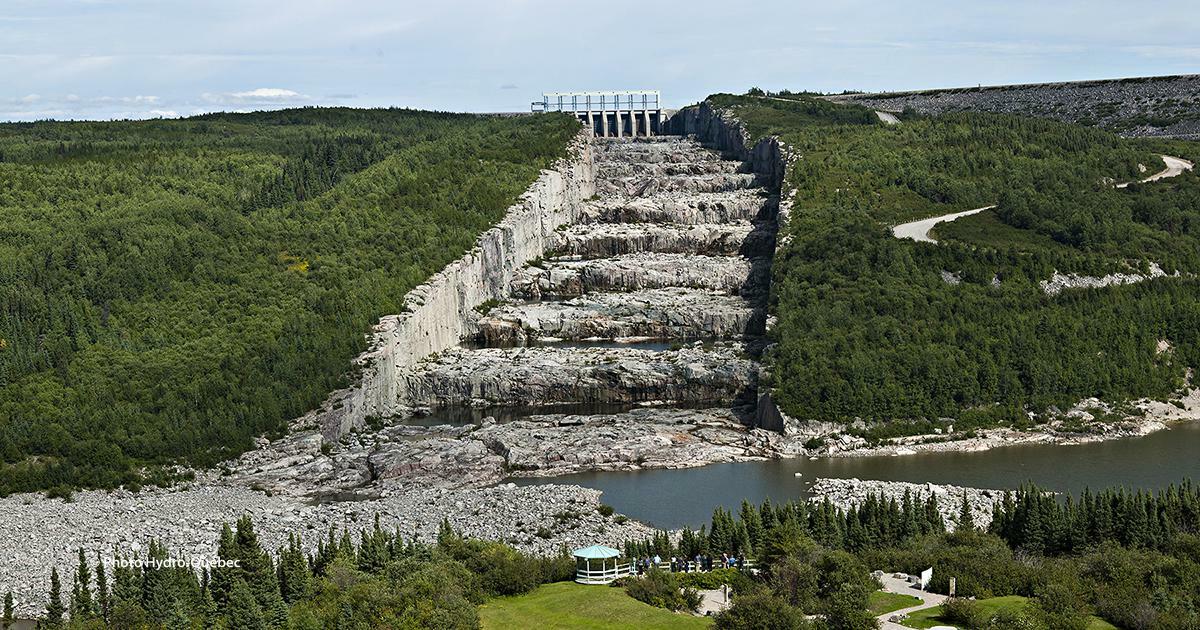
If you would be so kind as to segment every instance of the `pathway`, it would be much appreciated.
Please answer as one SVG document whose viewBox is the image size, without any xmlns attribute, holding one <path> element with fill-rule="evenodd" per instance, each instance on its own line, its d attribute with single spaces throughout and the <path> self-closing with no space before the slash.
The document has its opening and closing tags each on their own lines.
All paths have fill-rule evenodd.
<svg viewBox="0 0 1200 630">
<path fill-rule="evenodd" d="M 923 591 L 913 587 L 904 579 L 894 577 L 890 574 L 886 574 L 881 579 L 884 591 L 917 597 L 923 600 L 921 604 L 880 615 L 878 619 L 881 630 L 911 630 L 904 626 L 888 620 L 892 618 L 941 605 L 948 597 L 944 595 Z"/>
<path fill-rule="evenodd" d="M 985 207 L 952 213 L 896 225 L 892 229 L 893 235 L 897 238 L 905 238 L 921 242 L 937 243 L 929 234 L 930 230 L 936 225 L 979 213 L 997 206 L 990 205 Z M 1162 155 L 1166 168 L 1162 171 L 1141 180 L 1140 183 L 1147 183 L 1178 176 L 1184 172 L 1192 170 L 1194 166 L 1191 162 L 1172 156 Z M 1131 182 L 1117 184 L 1116 188 L 1127 188 Z M 882 120 L 882 112 L 877 112 Z"/>
<path fill-rule="evenodd" d="M 928 233 L 935 225 L 945 222 L 953 221 L 959 218 L 976 214 L 997 207 L 993 204 L 985 207 L 943 215 L 897 225 L 892 228 L 893 235 L 897 238 L 906 238 L 921 242 L 937 243 Z"/>
</svg>

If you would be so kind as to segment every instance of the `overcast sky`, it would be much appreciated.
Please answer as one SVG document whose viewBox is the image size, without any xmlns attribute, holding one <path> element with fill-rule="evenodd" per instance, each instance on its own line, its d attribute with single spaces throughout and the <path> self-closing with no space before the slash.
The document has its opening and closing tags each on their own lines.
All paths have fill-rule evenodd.
<svg viewBox="0 0 1200 630">
<path fill-rule="evenodd" d="M 300 105 L 398 106 L 459 111 L 524 111 L 543 91 L 661 89 L 668 106 L 686 105 L 717 91 L 743 91 L 749 87 L 818 91 L 883 90 L 1190 73 L 1200 72 L 1200 13 L 1194 0 L 1159 0 L 1151 4 L 1101 0 L 909 0 L 902 2 L 844 0 L 657 0 L 480 0 L 0 0 L 0 120 L 150 117 Z"/>
</svg>

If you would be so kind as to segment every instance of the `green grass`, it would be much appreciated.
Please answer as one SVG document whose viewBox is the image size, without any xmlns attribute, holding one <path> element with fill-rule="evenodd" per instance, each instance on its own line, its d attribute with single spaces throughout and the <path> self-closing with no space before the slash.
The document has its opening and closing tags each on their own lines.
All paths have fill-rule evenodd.
<svg viewBox="0 0 1200 630">
<path fill-rule="evenodd" d="M 542 586 L 529 594 L 493 600 L 480 607 L 480 616 L 483 629 L 536 628 L 542 630 L 559 629 L 642 629 L 687 630 L 711 627 L 711 621 L 705 618 L 675 613 L 648 605 L 629 597 L 623 589 L 593 585 L 582 585 L 571 582 L 561 582 Z"/>
<path fill-rule="evenodd" d="M 1028 598 L 1016 595 L 977 600 L 983 613 L 990 617 L 1005 609 L 1023 609 L 1029 605 Z M 925 629 L 940 625 L 952 625 L 939 618 L 942 610 L 940 606 L 919 611 L 909 614 L 902 625 L 917 629 Z M 1088 630 L 1116 630 L 1116 626 L 1098 617 L 1092 616 L 1087 626 Z"/>
<path fill-rule="evenodd" d="M 869 596 L 868 603 L 868 609 L 875 615 L 880 615 L 916 605 L 920 604 L 921 600 L 917 597 L 883 591 L 875 591 Z"/>
</svg>

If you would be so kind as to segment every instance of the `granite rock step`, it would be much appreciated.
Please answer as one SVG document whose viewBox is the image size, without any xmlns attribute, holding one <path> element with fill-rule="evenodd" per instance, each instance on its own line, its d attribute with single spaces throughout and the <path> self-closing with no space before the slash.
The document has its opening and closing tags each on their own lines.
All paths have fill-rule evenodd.
<svg viewBox="0 0 1200 630">
<path fill-rule="evenodd" d="M 777 198 L 768 196 L 756 190 L 740 190 L 735 192 L 688 194 L 669 193 L 639 198 L 606 199 L 589 202 L 584 208 L 579 219 L 580 224 L 601 223 L 669 223 L 689 225 L 702 224 L 719 224 L 742 220 L 768 219 L 772 217 L 778 204 Z"/>
<path fill-rule="evenodd" d="M 757 176 L 751 173 L 651 177 L 647 176 L 622 177 L 611 179 L 598 179 L 596 183 L 597 193 L 601 195 L 624 195 L 630 197 L 646 197 L 662 193 L 698 193 L 727 192 L 758 187 L 760 183 Z"/>
<path fill-rule="evenodd" d="M 404 375 L 408 403 L 415 408 L 435 409 L 445 406 L 538 406 L 565 403 L 649 402 L 676 403 L 711 402 L 715 404 L 726 403 L 752 395 L 758 374 L 757 364 L 745 356 L 740 344 L 719 343 L 706 346 L 697 345 L 676 350 L 658 351 L 629 348 L 565 348 L 549 346 L 518 348 L 451 349 L 426 359 L 412 372 Z"/>
<path fill-rule="evenodd" d="M 623 161 L 601 162 L 597 164 L 597 179 L 610 180 L 628 177 L 669 177 L 732 174 L 746 173 L 746 167 L 740 162 L 712 160 L 708 161 L 653 163 Z"/>
<path fill-rule="evenodd" d="M 681 254 L 638 253 L 594 260 L 545 262 L 539 267 L 528 267 L 517 272 L 511 283 L 513 296 L 522 299 L 568 298 L 597 292 L 626 291 L 656 288 L 681 287 L 719 291 L 731 294 L 753 294 L 766 285 L 766 266 L 761 261 L 744 258 Z"/>
<path fill-rule="evenodd" d="M 709 255 L 768 254 L 762 238 L 750 239 L 755 227 L 748 220 L 723 224 L 668 225 L 643 223 L 627 224 L 613 223 L 572 226 L 556 233 L 553 250 L 555 257 L 572 257 L 586 259 L 602 258 L 641 252 L 704 254 Z"/>
<path fill-rule="evenodd" d="M 557 302 L 540 302 L 501 305 L 479 320 L 479 340 L 488 345 L 525 345 L 541 340 L 552 339 L 573 340 L 641 338 L 666 339 L 726 339 L 761 334 L 765 323 L 765 311 L 754 307 L 741 297 L 716 292 L 682 288 L 642 289 L 627 293 L 599 293 Z"/>
</svg>

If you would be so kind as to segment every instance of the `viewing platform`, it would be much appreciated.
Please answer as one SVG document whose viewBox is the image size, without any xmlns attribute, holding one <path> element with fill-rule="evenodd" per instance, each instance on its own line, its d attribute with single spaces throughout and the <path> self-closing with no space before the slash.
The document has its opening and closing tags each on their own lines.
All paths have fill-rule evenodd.
<svg viewBox="0 0 1200 630">
<path fill-rule="evenodd" d="M 533 102 L 531 108 L 532 112 L 561 112 L 573 114 L 593 130 L 594 135 L 601 137 L 649 137 L 659 133 L 663 120 L 661 93 L 657 90 L 634 90 L 630 91 L 555 92 L 543 93 L 542 100 Z"/>
</svg>

